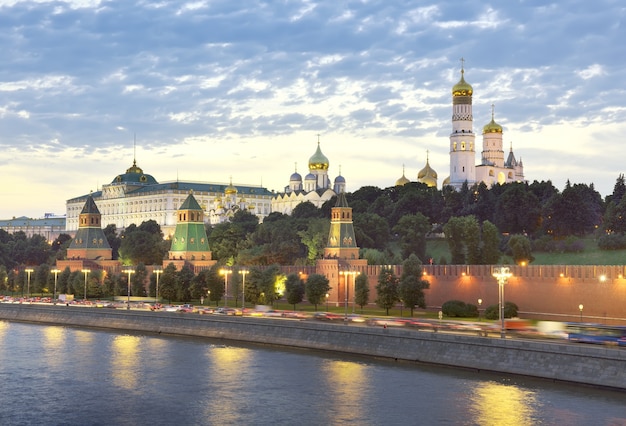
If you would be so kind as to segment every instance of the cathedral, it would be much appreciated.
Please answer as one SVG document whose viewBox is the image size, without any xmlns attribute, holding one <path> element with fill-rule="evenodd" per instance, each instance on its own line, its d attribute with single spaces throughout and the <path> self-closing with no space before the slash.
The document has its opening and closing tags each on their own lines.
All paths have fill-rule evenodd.
<svg viewBox="0 0 626 426">
<path fill-rule="evenodd" d="M 318 139 L 317 148 L 314 154 L 310 157 L 308 164 L 309 172 L 303 179 L 296 169 L 289 179 L 289 184 L 285 187 L 283 192 L 276 194 L 272 201 L 272 211 L 289 215 L 298 204 L 308 201 L 312 203 L 318 208 L 333 197 L 345 191 L 346 185 L 345 178 L 340 174 L 334 179 L 332 187 L 328 174 L 329 162 L 327 157 L 322 153 L 319 140 Z"/>
<path fill-rule="evenodd" d="M 492 105 L 491 121 L 482 128 L 482 150 L 480 163 L 476 165 L 476 136 L 473 129 L 473 113 L 472 109 L 473 87 L 464 80 L 464 67 L 462 67 L 460 81 L 452 87 L 452 131 L 449 138 L 450 175 L 442 182 L 442 187 L 448 185 L 458 190 L 466 181 L 469 186 L 482 182 L 488 187 L 498 184 L 525 181 L 522 161 L 516 159 L 511 145 L 506 160 L 503 145 L 503 128 L 495 120 L 494 106 Z M 431 187 L 437 187 L 437 173 L 430 167 L 427 155 L 426 166 L 419 172 L 417 181 L 424 183 Z M 403 185 L 409 182 L 403 171 L 403 176 L 396 181 L 396 185 Z"/>
</svg>

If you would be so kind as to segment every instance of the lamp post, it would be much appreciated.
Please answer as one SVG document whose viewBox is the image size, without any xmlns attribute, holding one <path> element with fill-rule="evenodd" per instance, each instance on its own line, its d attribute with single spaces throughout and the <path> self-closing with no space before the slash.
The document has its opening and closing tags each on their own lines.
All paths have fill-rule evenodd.
<svg viewBox="0 0 626 426">
<path fill-rule="evenodd" d="M 57 286 L 58 274 L 62 271 L 58 269 L 54 269 L 50 271 L 54 274 L 54 285 L 53 302 L 55 306 L 57 304 L 56 297 Z"/>
<path fill-rule="evenodd" d="M 582 324 L 583 319 L 582 314 L 583 316 L 583 304 L 579 304 L 580 317 L 580 321 Z"/>
<path fill-rule="evenodd" d="M 155 304 L 158 303 L 159 293 L 159 275 L 164 272 L 163 271 L 162 269 L 156 269 L 152 272 L 156 275 L 156 280 L 155 299 Z"/>
<path fill-rule="evenodd" d="M 245 280 L 246 276 L 249 272 L 249 270 L 247 269 L 240 269 L 238 273 L 242 275 L 242 315 L 243 317 L 243 312 L 245 308 Z"/>
<path fill-rule="evenodd" d="M 208 304 L 210 307 L 210 301 L 211 303 L 210 296 L 211 292 L 212 291 L 208 290 L 207 295 L 208 300 Z"/>
<path fill-rule="evenodd" d="M 224 306 L 227 307 L 227 298 L 228 294 L 227 291 L 228 287 L 227 284 L 228 278 L 228 274 L 232 273 L 232 271 L 227 269 L 221 269 L 220 272 L 221 275 L 224 275 L 224 289 L 225 287 L 224 294 L 224 299 L 225 301 Z"/>
<path fill-rule="evenodd" d="M 86 302 L 87 298 L 87 284 L 88 274 L 91 272 L 90 269 L 84 269 L 81 271 L 85 274 L 84 285 L 84 299 Z"/>
<path fill-rule="evenodd" d="M 504 286 L 512 275 L 508 267 L 495 267 L 493 270 L 493 276 L 497 279 L 499 287 L 499 314 L 501 326 L 501 338 L 505 338 L 505 331 L 504 308 Z"/>
<path fill-rule="evenodd" d="M 344 306 L 345 310 L 344 317 L 344 322 L 348 321 L 347 317 L 348 309 L 348 277 L 349 271 L 340 271 L 339 274 L 343 276 L 344 276 Z"/>
<path fill-rule="evenodd" d="M 136 272 L 132 269 L 128 269 L 124 271 L 128 274 L 127 289 L 127 310 L 130 310 L 130 302 L 131 284 L 131 274 L 135 273 Z"/>
<path fill-rule="evenodd" d="M 482 300 L 480 297 L 478 300 L 478 309 L 479 317 L 479 321 L 482 320 L 480 310 L 481 310 Z"/>
<path fill-rule="evenodd" d="M 328 313 L 328 303 L 329 295 L 327 292 L 325 296 L 326 300 L 326 310 Z"/>
<path fill-rule="evenodd" d="M 30 268 L 26 268 L 25 271 L 27 275 L 27 299 L 31 298 L 30 297 L 30 285 L 31 273 L 35 271 L 34 270 Z"/>
</svg>

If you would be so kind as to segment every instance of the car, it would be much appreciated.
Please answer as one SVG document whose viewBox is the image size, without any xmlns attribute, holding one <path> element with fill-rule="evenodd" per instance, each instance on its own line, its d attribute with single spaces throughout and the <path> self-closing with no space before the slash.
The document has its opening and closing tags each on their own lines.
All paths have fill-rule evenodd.
<svg viewBox="0 0 626 426">
<path fill-rule="evenodd" d="M 323 320 L 339 320 L 344 318 L 344 316 L 339 314 L 328 312 L 316 312 L 312 315 L 314 319 Z"/>
</svg>

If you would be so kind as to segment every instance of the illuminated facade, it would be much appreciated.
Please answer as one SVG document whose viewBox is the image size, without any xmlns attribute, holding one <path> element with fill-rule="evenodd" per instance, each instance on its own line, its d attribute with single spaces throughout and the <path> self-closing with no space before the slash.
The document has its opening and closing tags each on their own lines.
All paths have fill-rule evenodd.
<svg viewBox="0 0 626 426">
<path fill-rule="evenodd" d="M 473 130 L 473 116 L 472 105 L 473 89 L 471 85 L 464 80 L 464 68 L 462 67 L 460 80 L 452 89 L 453 106 L 452 125 L 452 132 L 449 138 L 450 176 L 444 180 L 443 185 L 449 185 L 458 190 L 466 182 L 470 186 L 476 183 L 483 182 L 489 187 L 496 183 L 500 184 L 524 181 L 523 162 L 514 157 L 512 146 L 505 162 L 503 146 L 503 128 L 495 122 L 493 108 L 491 122 L 483 127 L 483 142 L 481 160 L 480 164 L 475 165 L 476 148 L 475 143 L 476 136 Z"/>
<path fill-rule="evenodd" d="M 303 180 L 302 176 L 296 170 L 290 177 L 289 183 L 285 188 L 284 192 L 276 194 L 272 200 L 272 211 L 278 212 L 289 215 L 298 204 L 308 201 L 319 208 L 327 201 L 341 192 L 345 192 L 346 184 L 345 178 L 339 174 L 334 180 L 332 187 L 328 176 L 329 162 L 328 158 L 322 153 L 318 139 L 317 151 L 310 157 L 308 165 L 310 171 Z"/>
<path fill-rule="evenodd" d="M 239 209 L 245 209 L 258 217 L 260 222 L 270 213 L 273 193 L 260 186 L 224 184 L 216 183 L 184 182 L 180 181 L 160 183 L 153 177 L 146 173 L 133 160 L 133 165 L 122 174 L 115 177 L 111 183 L 102 186 L 100 191 L 66 200 L 66 231 L 71 234 L 79 228 L 79 214 L 87 198 L 91 196 L 102 214 L 102 228 L 112 224 L 119 230 L 133 224 L 137 225 L 149 220 L 157 222 L 166 237 L 173 235 L 176 227 L 178 207 L 185 201 L 190 191 L 193 191 L 195 198 L 206 214 L 207 222 L 211 224 L 222 223 Z"/>
</svg>

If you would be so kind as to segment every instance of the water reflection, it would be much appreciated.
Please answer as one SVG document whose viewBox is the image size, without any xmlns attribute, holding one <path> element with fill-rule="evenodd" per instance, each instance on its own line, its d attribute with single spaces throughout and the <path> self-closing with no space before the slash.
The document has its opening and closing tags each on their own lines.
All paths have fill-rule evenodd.
<svg viewBox="0 0 626 426">
<path fill-rule="evenodd" d="M 471 397 L 469 406 L 471 410 L 475 411 L 474 418 L 480 421 L 481 424 L 504 425 L 529 425 L 535 423 L 536 411 L 539 403 L 536 399 L 535 392 L 519 388 L 515 385 L 508 385 L 492 382 L 483 382 L 477 384 Z"/>
<path fill-rule="evenodd" d="M 44 354 L 43 352 L 44 363 L 54 371 L 61 372 L 61 366 L 63 361 L 62 356 L 66 342 L 65 343 L 66 333 L 66 329 L 59 326 L 50 326 L 43 329 L 43 344 Z"/>
<path fill-rule="evenodd" d="M 136 389 L 138 385 L 138 375 L 140 358 L 138 354 L 140 346 L 141 338 L 137 336 L 125 335 L 120 335 L 115 337 L 112 343 L 110 364 L 112 376 L 114 380 L 115 385 L 129 390 Z"/>
<path fill-rule="evenodd" d="M 369 388 L 369 383 L 367 371 L 364 365 L 354 362 L 350 362 L 334 360 L 328 360 L 323 370 L 326 383 L 325 390 L 332 393 L 330 400 L 334 404 L 330 408 L 334 418 L 341 422 L 346 421 L 352 421 L 356 420 L 355 416 L 360 416 L 367 410 L 363 405 L 363 393 L 367 392 Z"/>
<path fill-rule="evenodd" d="M 210 363 L 208 377 L 213 381 L 217 381 L 218 385 L 213 390 L 213 395 L 207 396 L 207 400 L 203 408 L 205 418 L 218 417 L 222 423 L 232 424 L 242 421 L 250 414 L 246 406 L 244 393 L 247 394 L 245 381 L 250 369 L 251 351 L 243 348 L 226 346 L 217 346 L 209 345 L 205 353 Z"/>
</svg>

